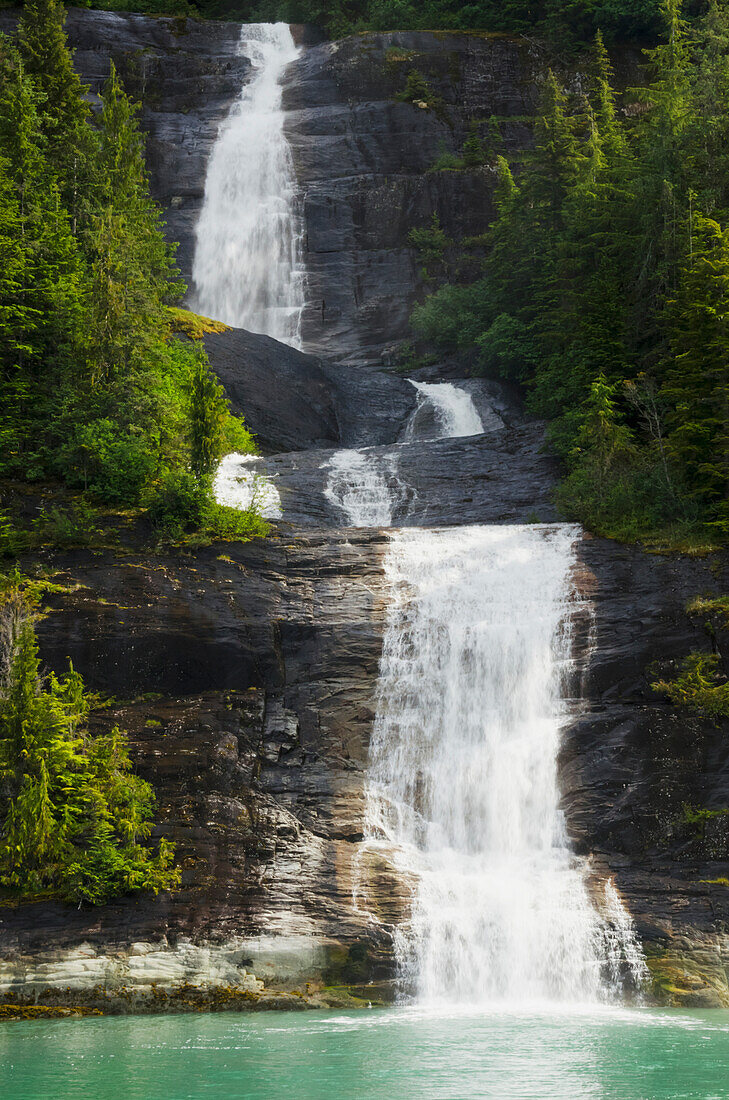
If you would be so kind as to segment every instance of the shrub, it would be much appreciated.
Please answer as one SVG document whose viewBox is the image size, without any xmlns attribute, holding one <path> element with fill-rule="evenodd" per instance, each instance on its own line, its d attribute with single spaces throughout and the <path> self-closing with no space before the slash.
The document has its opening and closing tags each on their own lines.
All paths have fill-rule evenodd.
<svg viewBox="0 0 729 1100">
<path fill-rule="evenodd" d="M 172 538 L 178 538 L 185 533 L 202 528 L 207 512 L 210 495 L 210 486 L 205 480 L 197 477 L 188 469 L 167 470 L 151 491 L 147 504 L 149 516 L 156 529 L 161 533 Z"/>
<path fill-rule="evenodd" d="M 714 718 L 729 717 L 729 682 L 720 668 L 718 654 L 695 651 L 689 654 L 681 663 L 679 675 L 671 680 L 658 680 L 651 685 L 653 690 L 664 693 L 673 703 L 694 708 L 704 715 Z"/>
</svg>

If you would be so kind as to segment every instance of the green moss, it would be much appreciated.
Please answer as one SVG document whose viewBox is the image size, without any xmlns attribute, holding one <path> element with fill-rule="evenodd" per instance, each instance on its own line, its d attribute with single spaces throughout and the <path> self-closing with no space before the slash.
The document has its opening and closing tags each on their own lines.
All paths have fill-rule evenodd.
<svg viewBox="0 0 729 1100">
<path fill-rule="evenodd" d="M 729 627 L 729 596 L 723 596 L 701 597 L 698 596 L 687 603 L 686 610 L 689 615 L 701 615 L 718 616 L 725 626 Z"/>
<path fill-rule="evenodd" d="M 170 319 L 170 329 L 172 333 L 184 335 L 194 340 L 200 340 L 204 335 L 229 331 L 231 327 L 220 321 L 214 320 L 185 309 L 174 307 L 169 309 Z"/>
<path fill-rule="evenodd" d="M 407 50 L 394 46 L 390 46 L 385 53 L 385 59 L 386 63 L 393 66 L 403 63 L 410 62 L 419 55 L 413 50 Z"/>
</svg>

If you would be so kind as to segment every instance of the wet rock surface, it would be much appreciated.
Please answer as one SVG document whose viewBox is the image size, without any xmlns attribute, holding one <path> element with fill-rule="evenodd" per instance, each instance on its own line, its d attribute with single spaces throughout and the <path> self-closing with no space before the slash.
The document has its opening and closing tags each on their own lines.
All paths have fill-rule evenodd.
<svg viewBox="0 0 729 1100">
<path fill-rule="evenodd" d="M 94 720 L 129 730 L 137 768 L 159 792 L 159 833 L 176 841 L 184 875 L 179 894 L 126 898 L 95 911 L 54 903 L 0 907 L 1 986 L 20 1000 L 160 1008 L 292 1003 L 276 991 L 391 977 L 391 929 L 407 910 L 409 888 L 384 861 L 362 852 L 364 774 L 388 594 L 382 565 L 388 538 L 381 530 L 340 529 L 344 518 L 326 497 L 327 467 L 335 448 L 371 445 L 403 489 L 392 520 L 399 525 L 551 521 L 554 469 L 543 449 L 542 426 L 525 420 L 504 388 L 467 380 L 488 430 L 482 437 L 397 446 L 416 406 L 415 389 L 399 375 L 347 367 L 376 360 L 403 335 L 420 279 L 406 233 L 437 210 L 452 235 L 480 229 L 489 211 L 490 171 L 427 174 L 440 148 L 459 149 L 470 117 L 498 116 L 507 148 L 527 143 L 541 60 L 527 45 L 482 36 L 382 35 L 311 47 L 289 73 L 284 94 L 305 212 L 311 301 L 304 319 L 309 356 L 239 330 L 207 338 L 211 362 L 261 443 L 284 503 L 284 520 L 267 541 L 165 555 L 128 546 L 102 552 L 72 551 L 23 562 L 29 571 L 42 566 L 68 591 L 54 593 L 40 631 L 43 660 L 58 671 L 70 657 L 91 687 L 117 700 Z M 651 555 L 606 540 L 587 538 L 580 545 L 577 584 L 593 601 L 594 621 L 580 626 L 576 642 L 588 656 L 580 713 L 565 731 L 561 763 L 565 815 L 576 849 L 592 855 L 596 878 L 612 875 L 637 924 L 661 998 L 672 1004 L 729 1004 L 729 818 L 721 815 L 697 832 L 683 808 L 729 809 L 729 752 L 726 726 L 671 707 L 651 690 L 654 664 L 665 671 L 692 648 L 710 646 L 701 624 L 685 615 L 688 598 L 727 590 L 715 560 Z M 97 93 L 112 56 L 134 95 L 142 98 L 152 178 L 188 272 L 207 159 L 216 132 L 250 67 L 237 53 L 239 25 L 71 11 L 68 26 L 81 73 Z M 422 70 L 445 105 L 439 113 L 396 101 L 409 67 Z M 364 916 L 352 898 L 362 880 L 380 923 Z M 422 379 L 460 378 L 458 366 L 437 364 Z M 0 12 L 0 29 L 11 29 L 15 15 Z M 175 1002 L 151 991 L 176 988 Z"/>
<path fill-rule="evenodd" d="M 591 855 L 600 873 L 611 873 L 637 926 L 656 985 L 655 994 L 669 1003 L 709 1007 L 729 1003 L 729 884 L 729 818 L 722 815 L 698 826 L 687 821 L 686 809 L 722 811 L 729 807 L 729 722 L 700 717 L 689 708 L 675 708 L 650 687 L 657 679 L 674 674 L 678 664 L 691 650 L 712 648 L 701 617 L 686 615 L 686 604 L 698 594 L 727 591 L 726 564 L 714 557 L 696 560 L 685 556 L 649 554 L 611 541 L 587 537 L 581 542 L 579 584 L 594 600 L 593 636 L 583 641 L 590 654 L 583 690 L 587 709 L 565 731 L 561 761 L 563 799 L 569 830 L 578 851 Z M 717 639 L 724 653 L 726 639 Z"/>
<path fill-rule="evenodd" d="M 225 386 L 234 411 L 244 416 L 264 452 L 299 451 L 321 447 L 374 445 L 396 442 L 404 422 L 416 405 L 416 391 L 406 380 L 394 374 L 371 370 L 361 374 L 287 347 L 270 338 L 237 329 L 205 337 L 205 346 L 212 366 Z"/>
</svg>

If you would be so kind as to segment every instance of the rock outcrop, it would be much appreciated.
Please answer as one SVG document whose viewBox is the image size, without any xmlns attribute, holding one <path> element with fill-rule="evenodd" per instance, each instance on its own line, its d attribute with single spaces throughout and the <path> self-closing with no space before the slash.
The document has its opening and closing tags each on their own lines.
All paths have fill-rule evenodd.
<svg viewBox="0 0 729 1100">
<path fill-rule="evenodd" d="M 21 563 L 30 572 L 42 568 L 58 586 L 40 630 L 43 661 L 59 670 L 70 657 L 93 689 L 115 699 L 94 718 L 100 726 L 114 721 L 130 732 L 136 766 L 159 792 L 159 833 L 177 842 L 183 886 L 174 894 L 124 898 L 96 911 L 48 902 L 0 907 L 0 988 L 17 1001 L 99 1006 L 106 1010 L 318 1004 L 342 997 L 342 983 L 372 1001 L 392 978 L 392 929 L 408 910 L 409 884 L 363 846 L 364 777 L 388 590 L 383 561 L 389 540 L 383 531 L 342 529 L 343 516 L 326 496 L 327 468 L 335 448 L 369 445 L 403 487 L 394 521 L 400 525 L 552 521 L 554 468 L 543 448 L 543 427 L 524 419 L 512 396 L 498 384 L 467 380 L 488 430 L 482 437 L 398 446 L 415 409 L 416 391 L 400 374 L 354 368 L 377 360 L 404 335 L 420 277 L 407 232 L 437 211 L 448 234 L 475 232 L 489 215 L 490 171 L 428 173 L 441 148 L 459 149 L 470 119 L 494 116 L 506 149 L 527 143 L 542 62 L 532 46 L 488 35 L 369 35 L 307 49 L 287 75 L 285 97 L 305 216 L 310 301 L 303 324 L 310 355 L 237 330 L 205 340 L 212 364 L 259 439 L 284 501 L 284 518 L 270 538 L 245 545 L 220 544 L 187 554 L 152 553 L 135 541 L 114 549 L 35 555 Z M 670 1003 L 729 1004 L 729 816 L 718 814 L 697 830 L 685 808 L 729 809 L 729 743 L 726 726 L 674 709 L 652 691 L 653 665 L 667 667 L 707 638 L 683 610 L 689 597 L 727 589 L 715 559 L 651 555 L 601 539 L 582 540 L 577 583 L 593 602 L 594 621 L 576 631 L 586 670 L 576 717 L 565 731 L 561 763 L 565 815 L 578 852 L 591 855 L 596 882 L 612 876 L 635 921 L 655 978 L 655 995 Z M 250 67 L 237 51 L 239 25 L 72 11 L 68 20 L 78 67 L 97 93 L 112 56 L 134 94 L 142 99 L 152 178 L 188 273 L 208 150 Z M 430 108 L 397 101 L 407 72 L 421 70 L 434 91 Z M 435 365 L 422 378 L 458 377 L 458 365 Z M 12 27 L 14 15 L 5 11 L 0 28 Z M 367 912 L 355 900 L 366 887 Z"/>
</svg>

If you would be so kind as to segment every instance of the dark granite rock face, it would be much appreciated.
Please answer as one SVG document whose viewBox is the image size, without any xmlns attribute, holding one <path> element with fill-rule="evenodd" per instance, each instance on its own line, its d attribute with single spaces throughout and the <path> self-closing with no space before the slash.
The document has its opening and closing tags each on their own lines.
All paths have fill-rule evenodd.
<svg viewBox="0 0 729 1100">
<path fill-rule="evenodd" d="M 97 968 L 107 958 L 127 958 L 139 942 L 168 966 L 181 966 L 179 944 L 221 945 L 256 955 L 255 978 L 266 977 L 268 989 L 316 979 L 355 943 L 367 947 L 370 978 L 386 972 L 390 947 L 386 929 L 374 930 L 352 901 L 363 815 L 363 781 L 385 605 L 381 559 L 387 541 L 378 533 L 288 534 L 248 545 L 218 546 L 189 558 L 72 554 L 45 562 L 68 591 L 56 593 L 39 631 L 43 658 L 50 667 L 63 668 L 69 656 L 91 685 L 124 701 L 99 714 L 96 725 L 118 724 L 130 732 L 135 762 L 159 793 L 158 832 L 176 842 L 184 879 L 181 890 L 158 897 L 123 898 L 97 911 L 46 903 L 3 910 L 0 979 L 24 996 L 38 991 L 27 974 L 28 960 L 44 958 L 51 986 L 65 966 L 84 990 L 76 947 L 89 944 Z M 389 878 L 390 908 L 404 904 L 404 886 Z M 263 958 L 260 938 L 273 936 L 277 946 Z M 147 986 L 133 994 L 148 1003 Z M 109 978 L 107 984 L 120 997 L 123 991 Z"/>
<path fill-rule="evenodd" d="M 370 362 L 403 336 L 420 277 L 406 233 L 437 211 L 447 232 L 456 235 L 478 230 L 489 215 L 490 171 L 428 174 L 440 147 L 459 149 L 471 117 L 497 116 L 508 149 L 526 144 L 544 59 L 524 45 L 486 36 L 376 35 L 308 48 L 286 77 L 285 98 L 306 220 L 310 303 L 304 322 L 311 355 L 235 330 L 206 340 L 213 367 L 260 440 L 284 500 L 285 520 L 270 539 L 245 545 L 221 544 L 186 555 L 142 553 L 136 548 L 39 556 L 23 565 L 48 569 L 69 591 L 54 594 L 40 633 L 44 662 L 59 670 L 70 656 L 92 688 L 123 700 L 95 720 L 130 729 L 137 766 L 160 793 L 160 833 L 176 840 L 184 872 L 180 894 L 122 899 L 96 912 L 51 903 L 2 908 L 0 985 L 33 1000 L 49 985 L 81 991 L 124 981 L 148 991 L 166 980 L 193 982 L 199 972 L 254 999 L 263 977 L 272 989 L 363 974 L 347 953 L 364 949 L 371 978 L 391 975 L 390 933 L 407 909 L 409 885 L 362 849 L 364 776 L 388 590 L 382 565 L 388 537 L 381 531 L 338 529 L 343 517 L 325 497 L 327 466 L 336 447 L 374 446 L 403 488 L 394 521 L 401 525 L 550 521 L 554 469 L 542 449 L 542 426 L 523 420 L 511 394 L 498 384 L 467 380 L 489 430 L 483 437 L 397 446 L 415 407 L 415 389 L 401 376 L 339 365 Z M 671 707 L 650 689 L 654 665 L 664 669 L 709 638 L 683 610 L 690 597 L 728 590 L 715 561 L 651 555 L 606 540 L 585 538 L 579 549 L 578 585 L 592 600 L 595 621 L 576 624 L 585 669 L 579 714 L 564 732 L 561 773 L 565 814 L 576 849 L 592 857 L 596 883 L 612 876 L 633 915 L 663 1001 L 729 1005 L 729 818 L 721 814 L 697 829 L 684 808 L 729 809 L 729 738 L 723 725 Z M 143 98 L 152 178 L 188 272 L 210 145 L 250 66 L 237 52 L 239 25 L 72 11 L 68 26 L 81 72 L 97 92 L 112 55 L 133 94 Z M 444 102 L 438 113 L 395 101 L 409 68 L 420 69 Z M 366 919 L 353 902 L 353 887 L 363 874 L 379 921 Z M 463 363 L 455 360 L 420 375 L 430 381 L 463 377 Z M 0 29 L 12 28 L 14 15 L 0 12 Z"/>
<path fill-rule="evenodd" d="M 410 384 L 396 375 L 368 371 L 364 376 L 355 371 L 346 371 L 279 343 L 273 339 L 238 329 L 206 336 L 205 345 L 212 366 L 225 386 L 234 410 L 243 416 L 265 452 L 298 451 L 319 447 L 373 445 L 396 442 L 404 422 L 416 404 L 416 392 Z"/>
<path fill-rule="evenodd" d="M 409 335 L 409 317 L 420 282 L 417 257 L 407 240 L 412 227 L 427 224 L 436 212 L 447 234 L 457 237 L 481 232 L 490 217 L 493 174 L 489 169 L 427 174 L 442 151 L 460 151 L 471 118 L 495 115 L 501 120 L 506 148 L 514 149 L 528 141 L 529 129 L 521 120 L 533 112 L 539 89 L 534 77 L 540 61 L 524 45 L 500 37 L 418 33 L 369 34 L 308 50 L 288 71 L 283 102 L 289 111 L 287 129 L 303 194 L 309 305 L 304 315 L 302 331 L 307 348 L 355 362 L 377 360 L 385 348 Z M 445 105 L 441 113 L 396 101 L 411 68 L 422 72 Z"/>
<path fill-rule="evenodd" d="M 454 239 L 482 232 L 492 216 L 493 169 L 486 167 L 454 172 L 429 172 L 442 151 L 460 152 L 472 119 L 480 120 L 492 152 L 516 153 L 531 141 L 531 124 L 546 67 L 557 68 L 566 83 L 579 82 L 579 66 L 568 69 L 536 44 L 497 35 L 418 32 L 358 35 L 335 43 L 323 43 L 313 28 L 293 27 L 303 53 L 284 78 L 284 106 L 288 113 L 286 130 L 294 156 L 305 226 L 304 252 L 307 271 L 307 300 L 302 329 L 306 350 L 339 362 L 376 364 L 409 334 L 409 315 L 422 289 L 418 258 L 407 239 L 411 228 L 428 224 L 434 213 Z M 66 24 L 80 74 L 97 94 L 113 59 L 131 95 L 142 102 L 141 122 L 148 135 L 147 151 L 153 189 L 165 211 L 170 239 L 179 242 L 178 262 L 186 281 L 191 282 L 195 227 L 203 199 L 207 161 L 220 124 L 249 76 L 251 63 L 237 52 L 241 24 L 71 9 Z M 437 111 L 397 101 L 411 69 L 421 71 L 441 105 Z M 620 85 L 639 83 L 637 51 L 622 50 L 614 59 Z M 18 14 L 0 11 L 0 29 L 12 29 Z"/>
<path fill-rule="evenodd" d="M 720 816 L 698 826 L 687 820 L 686 809 L 729 809 L 729 723 L 701 717 L 687 708 L 676 709 L 650 688 L 652 682 L 673 671 L 691 649 L 711 649 L 703 623 L 686 615 L 686 604 L 698 594 L 727 591 L 726 562 L 649 554 L 606 540 L 585 538 L 580 547 L 581 586 L 593 599 L 594 617 L 587 674 L 582 688 L 586 710 L 565 732 L 561 762 L 563 802 L 570 831 L 578 851 L 591 855 L 599 873 L 612 875 L 635 922 L 656 984 L 656 994 L 671 1003 L 710 1006 L 729 1003 L 729 940 L 729 817 Z"/>
</svg>

